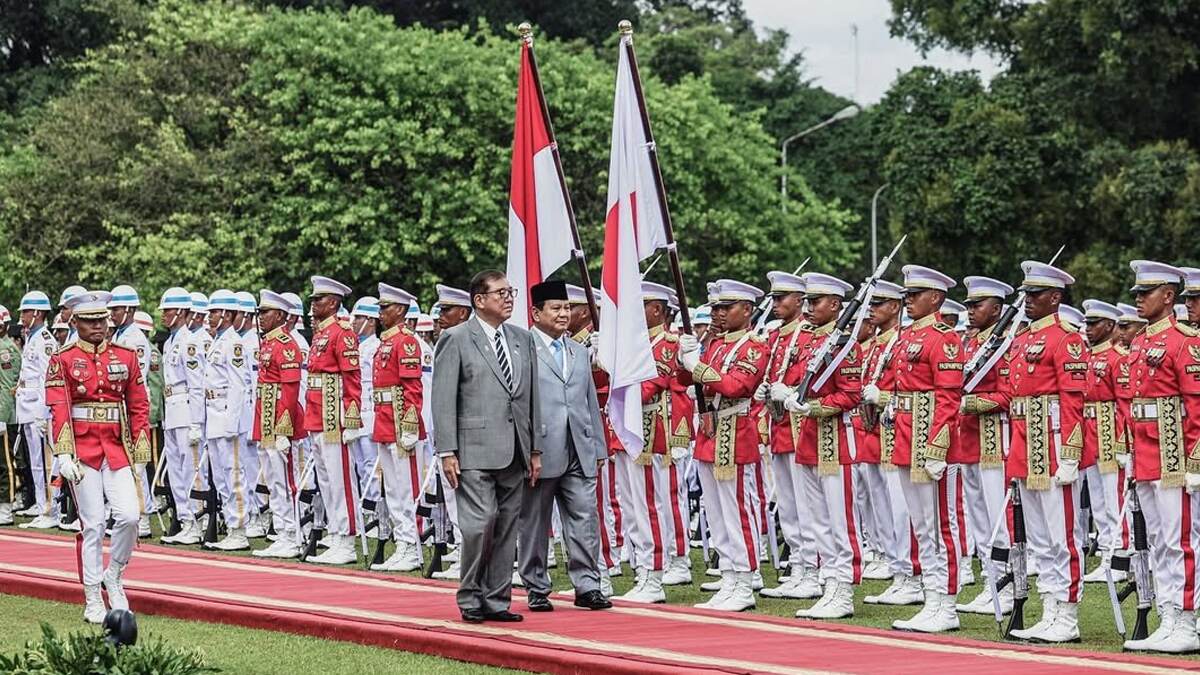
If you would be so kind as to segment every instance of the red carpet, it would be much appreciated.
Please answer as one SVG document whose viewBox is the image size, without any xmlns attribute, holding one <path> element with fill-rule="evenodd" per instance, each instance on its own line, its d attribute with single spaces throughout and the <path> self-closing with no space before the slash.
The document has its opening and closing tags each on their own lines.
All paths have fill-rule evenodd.
<svg viewBox="0 0 1200 675">
<path fill-rule="evenodd" d="M 674 607 L 623 604 L 609 611 L 587 612 L 560 600 L 551 614 L 526 614 L 524 623 L 467 625 L 459 620 L 452 584 L 388 575 L 173 550 L 162 546 L 141 545 L 126 574 L 126 585 L 134 611 L 304 634 L 437 655 L 486 664 L 557 673 L 663 673 L 667 672 L 858 673 L 1038 673 L 1117 672 L 1145 674 L 1200 670 L 1200 663 L 1158 658 L 1009 645 L 946 637 L 935 637 L 751 615 L 735 615 Z M 74 540 L 5 529 L 0 535 L 0 592 L 83 603 L 74 566 Z"/>
</svg>

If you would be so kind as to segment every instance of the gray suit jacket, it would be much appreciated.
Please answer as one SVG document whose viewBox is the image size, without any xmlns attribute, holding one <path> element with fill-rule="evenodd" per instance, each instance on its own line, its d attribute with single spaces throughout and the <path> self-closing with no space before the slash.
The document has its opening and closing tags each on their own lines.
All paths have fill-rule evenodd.
<svg viewBox="0 0 1200 675">
<path fill-rule="evenodd" d="M 596 460 L 605 458 L 607 454 L 597 396 L 592 376 L 588 349 L 571 339 L 564 340 L 567 349 L 564 355 L 565 374 L 560 371 L 553 351 L 546 346 L 541 336 L 535 333 L 532 337 L 538 359 L 538 395 L 542 424 L 536 443 L 542 454 L 542 478 L 555 478 L 561 476 L 567 469 L 569 462 L 567 438 L 568 427 L 583 473 L 590 478 L 596 471 Z"/>
<path fill-rule="evenodd" d="M 528 331 L 506 323 L 500 326 L 508 346 L 514 382 L 514 391 L 508 389 L 494 351 L 476 317 L 442 333 L 435 349 L 432 394 L 432 411 L 435 431 L 434 446 L 440 454 L 455 452 L 462 470 L 502 470 L 510 465 L 516 449 L 523 453 L 525 466 L 530 467 L 530 452 L 540 452 L 540 446 L 536 446 L 535 431 L 541 428 L 537 400 L 537 369 L 534 356 L 533 336 Z"/>
</svg>

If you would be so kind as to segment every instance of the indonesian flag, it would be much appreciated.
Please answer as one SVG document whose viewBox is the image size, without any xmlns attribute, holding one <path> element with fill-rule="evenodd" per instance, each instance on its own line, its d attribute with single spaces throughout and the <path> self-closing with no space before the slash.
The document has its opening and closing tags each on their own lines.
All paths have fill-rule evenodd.
<svg viewBox="0 0 1200 675">
<path fill-rule="evenodd" d="M 551 133 L 547 126 L 541 89 L 533 69 L 531 46 L 522 41 L 510 183 L 510 203 L 506 277 L 519 294 L 510 322 L 525 328 L 530 326 L 530 288 L 538 284 L 569 260 L 573 249 L 573 244 L 565 194 L 554 159 Z"/>
<path fill-rule="evenodd" d="M 625 450 L 635 457 L 643 451 L 641 382 L 657 376 L 644 315 L 639 264 L 666 243 L 661 206 L 649 157 L 648 139 L 642 122 L 642 109 L 630 64 L 627 38 L 623 38 L 618 63 L 612 134 L 600 305 L 601 324 L 599 358 L 610 370 L 610 394 L 607 410 L 612 428 Z"/>
</svg>

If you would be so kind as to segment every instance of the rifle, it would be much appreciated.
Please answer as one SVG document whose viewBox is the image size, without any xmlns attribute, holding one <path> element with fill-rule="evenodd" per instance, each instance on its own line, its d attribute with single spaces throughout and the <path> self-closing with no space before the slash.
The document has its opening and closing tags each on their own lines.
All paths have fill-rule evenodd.
<svg viewBox="0 0 1200 675">
<path fill-rule="evenodd" d="M 424 578 L 432 578 L 433 573 L 442 571 L 442 557 L 447 553 L 452 535 L 447 511 L 445 507 L 445 494 L 440 473 L 435 472 L 432 493 L 426 493 L 424 503 L 418 506 L 417 514 L 430 520 L 430 526 L 420 534 L 420 542 L 431 540 L 431 551 L 430 564 L 423 574 Z"/>
<path fill-rule="evenodd" d="M 844 307 L 836 322 L 832 333 L 827 337 L 808 362 L 804 376 L 799 386 L 794 389 L 801 400 L 805 399 L 810 391 L 821 387 L 853 346 L 853 340 L 863 319 L 873 288 L 886 272 L 895 256 L 908 238 L 905 234 L 887 256 L 883 258 L 871 276 L 866 279 L 853 299 Z M 783 402 L 769 397 L 771 414 L 778 420 L 783 418 Z M 839 349 L 837 355 L 832 354 L 835 348 Z"/>
<path fill-rule="evenodd" d="M 964 366 L 963 375 L 965 384 L 963 393 L 971 393 L 1005 352 L 1015 336 L 1015 330 L 1025 319 L 1025 303 L 1026 291 L 1021 291 L 1012 304 L 1005 306 L 988 339 Z M 1065 248 L 1064 244 L 1046 264 L 1053 265 Z"/>
<path fill-rule="evenodd" d="M 1003 630 L 1003 637 L 1010 638 L 1013 631 L 1024 629 L 1024 606 L 1028 597 L 1027 553 L 1026 548 L 1027 542 L 1023 512 L 1018 480 L 1013 480 L 1011 487 L 1011 503 L 1013 511 L 1013 545 L 1008 549 L 998 547 L 993 544 L 990 556 L 993 562 L 1008 563 L 1010 571 L 995 584 L 994 596 L 1011 582 L 1013 586 L 1014 604 L 1007 627 Z"/>
<path fill-rule="evenodd" d="M 1126 506 L 1132 515 L 1134 552 L 1131 556 L 1113 556 L 1111 563 L 1112 569 L 1129 572 L 1132 580 L 1117 596 L 1117 605 L 1136 590 L 1137 596 L 1137 613 L 1131 639 L 1142 640 L 1148 636 L 1148 619 L 1150 611 L 1154 605 L 1155 596 L 1149 558 L 1148 538 L 1146 523 L 1134 485 L 1134 480 L 1130 479 L 1127 491 Z"/>
<path fill-rule="evenodd" d="M 163 480 L 166 476 L 165 471 L 166 462 L 164 457 L 160 456 L 155 468 L 155 474 L 151 481 L 151 497 L 163 497 L 165 503 L 170 505 L 171 513 L 169 529 L 164 523 L 161 509 L 155 510 L 161 531 L 164 536 L 176 534 L 181 529 L 177 511 L 177 507 L 174 503 L 174 498 L 168 486 L 163 484 Z"/>
<path fill-rule="evenodd" d="M 769 293 L 759 304 L 755 309 L 752 315 L 750 323 L 757 328 L 761 328 L 766 322 L 767 311 L 771 304 L 772 298 Z M 794 270 L 793 275 L 798 275 L 807 265 L 810 261 L 812 257 L 808 257 Z"/>
<path fill-rule="evenodd" d="M 200 467 L 207 465 L 208 475 L 208 490 L 202 490 L 193 488 L 190 493 L 190 497 L 204 502 L 204 506 L 196 516 L 198 519 L 207 515 L 208 519 L 202 543 L 212 543 L 218 540 L 218 524 L 220 511 L 210 452 L 210 446 L 206 442 L 204 451 L 199 462 Z"/>
</svg>

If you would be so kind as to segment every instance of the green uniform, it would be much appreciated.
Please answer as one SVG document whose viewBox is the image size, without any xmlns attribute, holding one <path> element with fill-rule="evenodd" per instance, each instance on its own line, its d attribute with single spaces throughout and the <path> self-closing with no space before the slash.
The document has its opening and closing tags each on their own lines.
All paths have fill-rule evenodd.
<svg viewBox="0 0 1200 675">
<path fill-rule="evenodd" d="M 147 384 L 149 392 L 150 404 L 149 422 L 152 427 L 160 427 L 163 418 L 164 406 L 164 378 L 161 366 L 162 355 L 158 346 L 150 342 L 150 371 L 147 377 Z"/>
<path fill-rule="evenodd" d="M 0 459 L 0 503 L 13 501 L 19 473 L 15 461 L 13 447 L 20 429 L 15 423 L 15 390 L 18 382 L 21 362 L 21 351 L 14 340 L 6 335 L 0 335 L 0 422 L 4 435 L 0 449 L 3 455 Z"/>
</svg>

